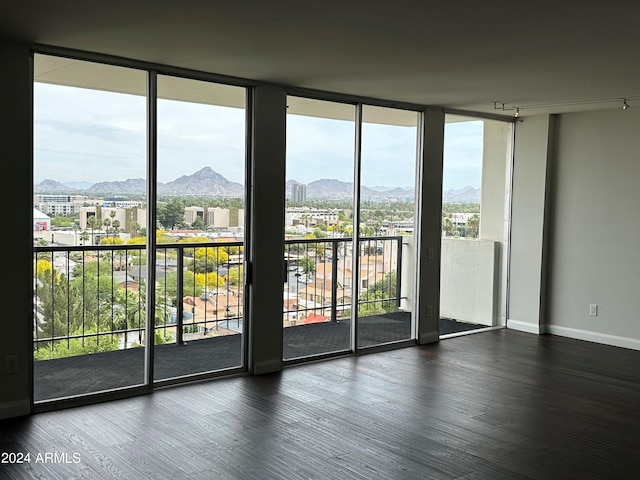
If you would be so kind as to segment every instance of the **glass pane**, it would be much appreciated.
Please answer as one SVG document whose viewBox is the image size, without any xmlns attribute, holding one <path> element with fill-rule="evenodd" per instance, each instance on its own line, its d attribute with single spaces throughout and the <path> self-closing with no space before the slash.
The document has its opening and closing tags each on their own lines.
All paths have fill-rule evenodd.
<svg viewBox="0 0 640 480">
<path fill-rule="evenodd" d="M 418 114 L 414 112 L 370 106 L 363 106 L 363 113 L 359 222 L 359 244 L 356 250 L 358 257 L 357 286 L 357 347 L 362 348 L 412 338 L 412 320 L 416 255 L 415 242 L 416 204 L 415 200 Z"/>
<path fill-rule="evenodd" d="M 243 366 L 244 297 L 243 272 L 244 249 L 245 147 L 245 88 L 166 76 L 158 76 L 158 154 L 156 290 L 154 380 L 161 380 Z"/>
<path fill-rule="evenodd" d="M 128 240 L 139 235 L 146 209 L 146 74 L 141 71 L 36 54 L 34 68 L 34 397 L 36 402 L 105 391 L 144 383 L 145 307 L 144 259 L 146 255 L 144 244 L 130 244 Z"/>
<path fill-rule="evenodd" d="M 355 120 L 355 106 L 294 97 L 288 97 L 286 174 L 287 182 L 285 222 L 285 263 L 287 270 L 283 294 L 284 360 L 347 350 L 351 348 L 351 327 L 350 316 L 351 294 L 351 266 L 347 252 L 351 249 L 353 198 Z"/>
<path fill-rule="evenodd" d="M 504 265 L 507 237 L 508 188 L 511 145 L 511 123 L 454 115 L 446 115 L 444 152 L 441 262 L 440 335 L 453 334 L 500 324 L 504 309 L 504 294 L 506 286 L 506 269 Z"/>
</svg>

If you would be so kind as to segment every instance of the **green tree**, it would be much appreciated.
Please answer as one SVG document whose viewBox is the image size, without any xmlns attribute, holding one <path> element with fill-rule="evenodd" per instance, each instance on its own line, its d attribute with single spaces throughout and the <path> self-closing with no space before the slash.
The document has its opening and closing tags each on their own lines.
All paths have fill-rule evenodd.
<svg viewBox="0 0 640 480">
<path fill-rule="evenodd" d="M 91 230 L 91 235 L 92 245 L 96 244 L 95 243 L 95 230 L 99 230 L 102 226 L 102 221 L 99 219 L 94 215 L 93 215 L 88 218 L 87 223 L 90 226 Z"/>
<path fill-rule="evenodd" d="M 199 217 L 195 217 L 197 218 L 192 222 L 191 227 L 194 229 L 199 230 L 203 230 L 205 226 L 203 219 Z"/>
<path fill-rule="evenodd" d="M 313 232 L 314 238 L 325 238 L 328 236 L 326 232 L 327 228 L 324 224 L 317 225 L 319 226 L 314 227 Z M 320 225 L 323 227 L 325 228 L 320 228 Z"/>
<path fill-rule="evenodd" d="M 358 315 L 375 315 L 397 311 L 397 279 L 396 272 L 392 271 L 387 273 L 384 278 L 376 282 L 369 287 L 366 292 L 362 293 L 359 298 L 359 306 Z"/>
<path fill-rule="evenodd" d="M 112 219 L 106 218 L 102 220 L 102 223 L 105 228 L 105 230 L 108 236 L 110 234 L 111 220 Z"/>
<path fill-rule="evenodd" d="M 89 329 L 72 332 L 75 335 L 82 335 L 82 338 L 71 338 L 67 340 L 56 341 L 53 346 L 49 345 L 39 345 L 34 353 L 34 360 L 46 360 L 58 358 L 112 351 L 118 349 L 118 340 L 115 336 L 107 334 L 97 335 L 96 329 Z"/>
<path fill-rule="evenodd" d="M 157 211 L 157 221 L 162 225 L 168 229 L 174 229 L 184 222 L 184 203 L 182 199 L 174 197 L 166 203 L 159 205 Z"/>
<path fill-rule="evenodd" d="M 304 257 L 298 260 L 298 266 L 302 268 L 303 269 L 303 273 L 307 274 L 311 274 L 315 273 L 316 269 L 315 261 L 311 258 L 307 257 Z"/>
<path fill-rule="evenodd" d="M 465 236 L 469 238 L 478 238 L 479 232 L 479 224 L 480 218 L 478 214 L 475 214 L 469 218 L 465 226 Z"/>
<path fill-rule="evenodd" d="M 218 266 L 227 264 L 229 256 L 224 247 L 204 247 L 200 248 L 195 248 L 194 259 L 189 266 L 189 269 L 197 273 L 207 273 L 214 272 Z"/>
<path fill-rule="evenodd" d="M 177 272 L 167 272 L 164 277 L 157 280 L 156 297 L 159 303 L 169 305 L 175 306 L 177 295 Z M 183 275 L 183 295 L 199 296 L 204 292 L 203 288 L 196 283 L 195 276 L 195 272 L 191 271 L 185 271 Z"/>
<path fill-rule="evenodd" d="M 451 222 L 450 214 L 443 214 L 442 225 L 442 230 L 443 236 L 451 236 L 454 232 L 455 228 L 452 221 Z"/>
<path fill-rule="evenodd" d="M 136 290 L 125 288 L 119 288 L 115 291 L 114 300 L 114 314 L 117 321 L 117 328 L 125 331 L 124 335 L 125 345 L 134 340 L 141 345 L 143 338 L 143 331 L 145 327 L 145 297 L 143 288 Z M 131 338 L 132 334 L 134 338 Z"/>
<path fill-rule="evenodd" d="M 114 238 L 118 236 L 120 231 L 120 221 L 116 219 L 117 220 L 113 220 L 112 225 L 112 231 Z"/>
<path fill-rule="evenodd" d="M 145 317 L 144 310 L 144 287 L 134 291 L 115 284 L 111 275 L 112 269 L 111 262 L 106 260 L 94 260 L 83 262 L 75 267 L 72 279 L 56 273 L 47 260 L 39 260 L 35 266 L 37 335 L 38 339 L 65 337 L 69 338 L 55 341 L 37 342 L 36 359 L 50 358 L 117 349 L 120 338 L 120 331 L 133 328 L 139 328 Z"/>
<path fill-rule="evenodd" d="M 82 243 L 83 246 L 89 238 L 91 238 L 90 234 L 85 230 L 83 230 L 79 237 Z"/>
<path fill-rule="evenodd" d="M 241 285 L 243 281 L 243 266 L 237 267 L 232 267 L 229 271 L 227 278 L 228 284 L 236 286 Z"/>
<path fill-rule="evenodd" d="M 133 221 L 131 225 L 131 229 L 133 230 L 133 237 L 135 237 L 139 235 L 141 230 L 141 226 L 137 221 Z"/>
</svg>

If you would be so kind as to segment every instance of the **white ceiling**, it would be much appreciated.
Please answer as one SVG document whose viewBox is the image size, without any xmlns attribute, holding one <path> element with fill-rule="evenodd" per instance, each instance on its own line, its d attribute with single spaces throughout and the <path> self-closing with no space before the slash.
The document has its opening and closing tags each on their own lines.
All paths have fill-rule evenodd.
<svg viewBox="0 0 640 480">
<path fill-rule="evenodd" d="M 490 113 L 511 114 L 517 105 L 522 115 L 622 107 L 622 97 L 640 108 L 640 2 L 611 0 L 606 2 L 560 1 L 447 0 L 438 2 L 426 0 L 324 0 L 318 3 L 301 0 L 183 0 L 179 1 L 117 0 L 98 2 L 71 0 L 25 0 L 20 2 L 0 1 L 0 36 L 60 47 L 83 50 L 166 65 L 293 86 L 405 102 Z M 506 105 L 506 111 L 495 110 L 493 102 Z"/>
</svg>

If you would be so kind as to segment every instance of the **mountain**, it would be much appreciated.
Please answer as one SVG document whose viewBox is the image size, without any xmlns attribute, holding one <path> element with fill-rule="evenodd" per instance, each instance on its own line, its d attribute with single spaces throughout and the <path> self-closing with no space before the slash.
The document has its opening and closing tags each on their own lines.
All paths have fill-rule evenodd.
<svg viewBox="0 0 640 480">
<path fill-rule="evenodd" d="M 396 188 L 390 188 L 383 191 L 377 191 L 377 197 L 383 196 L 387 198 L 391 197 L 404 198 L 414 198 L 414 189 L 408 188 L 394 187 Z"/>
<path fill-rule="evenodd" d="M 193 196 L 210 196 L 240 198 L 244 196 L 244 188 L 242 184 L 230 181 L 209 167 L 206 167 L 190 175 L 185 175 L 165 184 L 158 183 L 158 195 Z M 48 179 L 34 186 L 34 193 L 94 195 L 99 196 L 134 195 L 145 195 L 146 183 L 144 179 L 129 179 L 122 181 L 99 182 L 87 188 L 75 188 L 50 179 Z M 353 198 L 353 183 L 332 179 L 321 179 L 306 184 L 307 200 L 348 200 Z M 381 201 L 395 199 L 406 200 L 414 197 L 414 192 L 412 188 L 393 187 L 380 187 L 370 188 L 362 185 L 360 197 L 364 200 L 377 200 Z M 480 202 L 480 189 L 469 186 L 457 190 L 451 189 L 444 191 L 444 202 Z M 286 183 L 286 191 L 289 198 L 291 193 L 291 184 L 300 182 L 289 179 Z"/>
<path fill-rule="evenodd" d="M 54 180 L 49 179 L 45 179 L 39 184 L 34 186 L 34 193 L 39 194 L 63 194 L 68 193 L 74 189 L 66 185 Z"/>
<path fill-rule="evenodd" d="M 89 182 L 75 182 L 71 181 L 73 182 L 66 182 L 65 185 L 71 188 L 75 191 L 76 190 L 85 190 L 91 187 L 93 184 Z"/>
<path fill-rule="evenodd" d="M 353 197 L 353 183 L 345 182 L 334 179 L 320 179 L 307 184 L 307 199 L 323 199 L 330 200 L 347 199 Z"/>
<path fill-rule="evenodd" d="M 230 197 L 244 197 L 244 188 L 242 184 L 230 181 L 209 167 L 205 167 L 191 175 L 182 176 L 175 180 L 165 184 L 158 182 L 158 195 L 194 195 Z M 146 188 L 146 180 L 138 178 L 119 181 L 100 182 L 92 185 L 87 188 L 74 188 L 56 181 L 47 179 L 34 186 L 34 193 L 91 195 L 100 196 L 129 195 L 144 195 Z"/>
<path fill-rule="evenodd" d="M 164 184 L 158 184 L 158 194 L 165 195 L 200 195 L 211 196 L 234 197 L 244 197 L 244 188 L 242 184 L 230 181 L 220 174 L 216 172 L 209 167 L 205 167 L 193 174 L 182 176 L 171 182 Z"/>
<path fill-rule="evenodd" d="M 146 188 L 146 183 L 144 179 L 128 179 L 124 181 L 100 182 L 83 191 L 83 193 L 94 195 L 108 196 L 125 194 L 134 195 L 139 194 L 143 195 Z"/>
<path fill-rule="evenodd" d="M 353 198 L 353 183 L 349 182 L 345 182 L 333 179 L 322 179 L 307 184 L 307 199 L 349 199 Z M 389 187 L 383 190 L 378 187 L 375 189 L 364 186 L 361 186 L 360 197 L 364 200 L 386 200 L 394 198 L 399 198 L 403 200 L 407 198 L 413 198 L 414 194 L 413 189 L 406 189 L 399 187 Z"/>
<path fill-rule="evenodd" d="M 443 202 L 462 203 L 479 203 L 480 201 L 481 192 L 479 188 L 477 189 L 471 186 L 467 186 L 459 190 L 451 189 L 445 191 L 443 197 Z"/>
</svg>

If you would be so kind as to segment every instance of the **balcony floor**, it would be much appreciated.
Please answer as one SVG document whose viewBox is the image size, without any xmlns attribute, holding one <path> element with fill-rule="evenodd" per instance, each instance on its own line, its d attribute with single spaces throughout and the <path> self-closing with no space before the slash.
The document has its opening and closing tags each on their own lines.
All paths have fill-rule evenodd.
<svg viewBox="0 0 640 480">
<path fill-rule="evenodd" d="M 34 397 L 37 402 L 93 393 L 143 384 L 144 348 L 132 348 L 123 350 L 34 362 Z M 154 377 L 157 381 L 198 373 L 217 371 L 241 366 L 241 334 L 236 334 L 191 341 L 184 345 L 168 344 L 156 345 L 154 363 Z M 333 352 L 349 350 L 350 321 L 342 321 L 337 323 L 318 323 L 284 328 L 284 359 L 292 359 Z M 410 314 L 402 311 L 394 314 L 361 318 L 359 322 L 359 348 L 410 339 Z M 485 326 L 440 319 L 440 335 L 481 328 Z"/>
</svg>

